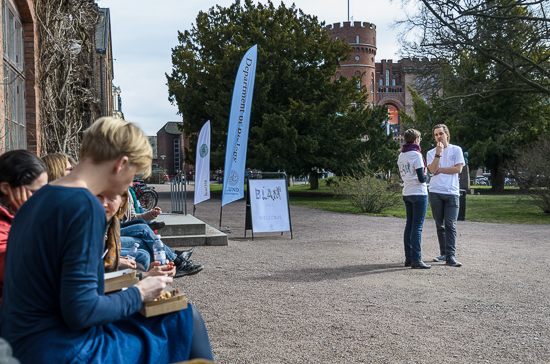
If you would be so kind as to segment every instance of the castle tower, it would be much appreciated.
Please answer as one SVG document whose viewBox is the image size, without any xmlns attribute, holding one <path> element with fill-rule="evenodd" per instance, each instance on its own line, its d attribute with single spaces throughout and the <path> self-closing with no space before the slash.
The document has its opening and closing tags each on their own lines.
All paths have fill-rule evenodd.
<svg viewBox="0 0 550 364">
<path fill-rule="evenodd" d="M 344 76 L 350 78 L 364 73 L 360 84 L 366 86 L 369 93 L 368 101 L 375 104 L 375 66 L 376 44 L 376 25 L 366 22 L 343 22 L 343 26 L 341 23 L 335 23 L 326 27 L 332 39 L 338 39 L 347 41 L 353 49 L 350 59 L 340 62 L 340 69 L 336 72 L 336 77 Z"/>
</svg>

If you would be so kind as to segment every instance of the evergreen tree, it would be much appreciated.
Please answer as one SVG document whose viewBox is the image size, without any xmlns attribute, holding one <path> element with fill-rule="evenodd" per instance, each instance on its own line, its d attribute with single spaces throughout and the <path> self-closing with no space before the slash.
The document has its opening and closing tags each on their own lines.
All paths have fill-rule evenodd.
<svg viewBox="0 0 550 364">
<path fill-rule="evenodd" d="M 228 8 L 218 6 L 206 12 L 200 12 L 192 29 L 179 34 L 179 44 L 172 52 L 173 72 L 167 76 L 171 101 L 176 103 L 184 120 L 183 128 L 186 135 L 196 134 L 207 119 L 212 121 L 212 167 L 223 166 L 232 92 L 238 65 L 245 52 L 254 44 L 258 44 L 258 59 L 251 117 L 247 166 L 268 171 L 284 171 L 293 175 L 315 174 L 319 169 L 342 173 L 355 167 L 360 156 L 370 151 L 381 168 L 387 168 L 389 159 L 395 158 L 395 143 L 392 148 L 391 138 L 383 134 L 382 123 L 387 116 L 387 109 L 364 107 L 367 89 L 358 86 L 359 76 L 349 80 L 343 77 L 333 82 L 340 61 L 348 58 L 352 48 L 343 41 L 330 39 L 323 23 L 293 7 L 286 7 L 283 3 L 276 9 L 272 2 L 254 5 L 251 0 L 245 0 L 242 6 L 239 0 Z M 193 163 L 194 153 L 187 153 L 187 162 Z M 196 137 L 191 137 L 191 150 L 196 147 Z M 360 141 L 366 135 L 370 135 L 368 142 Z"/>
</svg>

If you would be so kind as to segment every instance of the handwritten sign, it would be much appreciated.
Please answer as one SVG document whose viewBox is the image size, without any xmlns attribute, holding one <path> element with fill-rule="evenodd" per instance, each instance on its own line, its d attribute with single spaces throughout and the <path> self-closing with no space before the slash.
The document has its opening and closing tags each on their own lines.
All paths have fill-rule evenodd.
<svg viewBox="0 0 550 364">
<path fill-rule="evenodd" d="M 290 225 L 289 208 L 287 194 L 286 183 L 286 179 L 263 179 L 253 180 L 249 180 L 250 192 L 250 200 L 253 230 L 255 232 L 277 232 L 290 231 Z"/>
</svg>

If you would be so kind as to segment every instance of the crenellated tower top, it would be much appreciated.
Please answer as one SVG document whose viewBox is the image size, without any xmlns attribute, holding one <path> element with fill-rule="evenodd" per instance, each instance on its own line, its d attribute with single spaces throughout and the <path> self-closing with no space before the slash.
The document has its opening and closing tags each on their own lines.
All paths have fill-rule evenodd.
<svg viewBox="0 0 550 364">
<path fill-rule="evenodd" d="M 355 21 L 351 22 L 336 23 L 326 26 L 329 36 L 333 39 L 337 39 L 345 41 L 352 47 L 352 52 L 349 59 L 340 61 L 340 68 L 337 73 L 336 77 L 344 76 L 349 78 L 353 76 L 364 75 L 361 79 L 361 84 L 366 86 L 370 93 L 374 94 L 375 66 L 376 44 L 376 25 L 372 23 Z M 373 102 L 370 96 L 369 101 Z"/>
</svg>

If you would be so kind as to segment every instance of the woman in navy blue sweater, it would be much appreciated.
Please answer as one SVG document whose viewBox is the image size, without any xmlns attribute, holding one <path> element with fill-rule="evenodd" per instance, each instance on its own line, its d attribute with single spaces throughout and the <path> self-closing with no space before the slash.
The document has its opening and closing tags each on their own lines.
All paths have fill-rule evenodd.
<svg viewBox="0 0 550 364">
<path fill-rule="evenodd" d="M 153 301 L 173 279 L 165 276 L 147 278 L 127 290 L 104 296 L 104 269 L 102 255 L 104 250 L 105 212 L 96 195 L 101 194 L 107 198 L 114 198 L 129 186 L 135 175 L 150 168 L 152 153 L 147 138 L 140 129 L 128 122 L 111 118 L 101 118 L 86 131 L 81 148 L 81 161 L 71 174 L 39 190 L 20 209 L 14 219 L 8 242 L 4 299 L 1 309 L 1 334 L 13 347 L 15 356 L 23 363 L 163 363 L 176 362 L 198 357 L 213 359 L 205 327 L 198 311 L 191 305 L 185 310 L 170 314 L 145 319 L 137 312 L 144 302 Z"/>
</svg>

